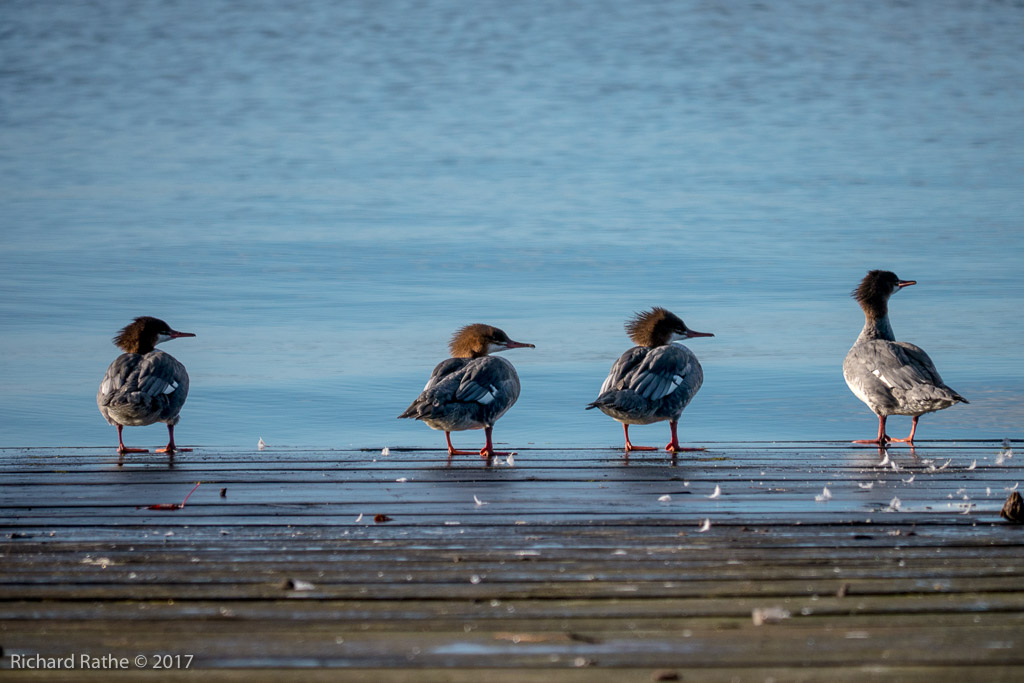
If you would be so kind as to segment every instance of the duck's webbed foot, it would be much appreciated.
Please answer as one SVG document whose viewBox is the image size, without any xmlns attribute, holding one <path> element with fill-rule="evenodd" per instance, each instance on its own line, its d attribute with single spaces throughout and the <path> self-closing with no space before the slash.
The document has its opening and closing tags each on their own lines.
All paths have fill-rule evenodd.
<svg viewBox="0 0 1024 683">
<path fill-rule="evenodd" d="M 701 447 L 682 447 L 679 443 L 677 433 L 677 421 L 670 421 L 671 437 L 671 441 L 666 445 L 665 450 L 670 453 L 691 452 L 703 451 L 707 449 Z"/>
<path fill-rule="evenodd" d="M 884 448 L 891 439 L 886 434 L 885 430 L 886 420 L 886 416 L 882 415 L 879 415 L 879 430 L 878 435 L 875 439 L 863 440 L 855 440 L 851 443 L 865 444 L 869 444 L 878 446 Z M 916 424 L 916 417 L 915 419 L 915 426 Z"/>
<path fill-rule="evenodd" d="M 513 454 L 512 452 L 500 451 L 495 451 L 493 447 L 492 438 L 492 427 L 484 427 L 485 435 L 485 446 L 479 451 L 479 455 L 485 460 L 490 461 L 495 456 L 507 456 Z"/>
<path fill-rule="evenodd" d="M 168 424 L 169 440 L 168 444 L 164 447 L 156 450 L 157 453 L 164 453 L 172 455 L 178 452 L 190 452 L 194 449 L 188 448 L 180 448 L 175 445 L 174 436 L 173 425 Z"/>
<path fill-rule="evenodd" d="M 914 439 L 919 418 L 919 416 L 913 416 L 912 421 L 912 428 L 910 433 L 907 438 L 893 439 L 889 439 L 894 442 L 907 443 L 913 445 Z"/>
<path fill-rule="evenodd" d="M 123 429 L 123 425 L 118 424 L 117 427 L 119 444 L 118 449 L 119 456 L 128 453 L 149 453 L 148 449 L 130 448 L 124 445 L 122 435 Z"/>
<path fill-rule="evenodd" d="M 450 432 L 445 432 L 447 446 L 447 450 L 449 457 L 456 455 L 475 455 L 476 451 L 459 450 L 454 447 L 451 441 Z"/>
<path fill-rule="evenodd" d="M 627 453 L 634 451 L 654 451 L 658 448 L 649 446 L 636 446 L 631 443 L 628 432 L 628 424 L 623 423 L 623 427 L 625 439 L 625 452 Z"/>
</svg>

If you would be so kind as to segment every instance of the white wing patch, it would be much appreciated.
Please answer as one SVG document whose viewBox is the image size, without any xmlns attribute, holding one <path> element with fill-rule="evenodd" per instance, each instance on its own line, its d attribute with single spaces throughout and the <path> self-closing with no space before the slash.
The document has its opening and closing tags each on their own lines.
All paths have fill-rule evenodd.
<svg viewBox="0 0 1024 683">
<path fill-rule="evenodd" d="M 480 403 L 484 405 L 488 405 L 494 401 L 498 393 L 497 388 L 492 385 L 489 386 L 489 391 L 482 396 L 476 400 Z"/>
<path fill-rule="evenodd" d="M 889 388 L 893 388 L 893 384 L 882 375 L 880 370 L 876 369 L 871 372 L 883 383 Z"/>
<path fill-rule="evenodd" d="M 100 389 L 100 392 L 105 395 L 109 394 L 111 387 L 111 383 L 109 379 L 107 379 L 102 382 Z"/>
<path fill-rule="evenodd" d="M 650 400 L 660 400 L 676 391 L 681 384 L 683 379 L 681 375 L 673 375 L 670 379 L 661 375 L 657 381 L 658 388 L 650 394 Z"/>
<path fill-rule="evenodd" d="M 177 381 L 171 381 L 173 382 L 165 387 L 162 393 L 165 394 L 170 394 L 174 392 L 178 388 L 179 384 Z"/>
</svg>

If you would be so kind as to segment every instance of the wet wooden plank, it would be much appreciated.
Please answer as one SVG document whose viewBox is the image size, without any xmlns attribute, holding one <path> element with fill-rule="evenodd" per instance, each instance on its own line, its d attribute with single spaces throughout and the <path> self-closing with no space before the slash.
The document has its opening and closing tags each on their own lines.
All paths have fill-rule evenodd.
<svg viewBox="0 0 1024 683">
<path fill-rule="evenodd" d="M 579 668 L 496 668 L 492 665 L 485 668 L 346 668 L 341 673 L 335 668 L 239 668 L 203 669 L 202 681 L 248 683 L 255 680 L 328 682 L 340 680 L 353 683 L 429 683 L 438 682 L 549 683 L 556 675 L 558 681 L 568 683 L 647 683 L 658 680 L 697 680 L 709 683 L 735 683 L 739 681 L 785 681 L 795 683 L 894 681 L 906 683 L 934 683 L 938 681 L 971 681 L 979 678 L 996 683 L 1015 681 L 1017 668 L 997 665 L 945 666 L 940 670 L 931 666 L 893 666 L 881 663 L 850 667 L 759 667 L 755 669 L 726 666 L 703 668 L 605 667 L 584 661 Z M 199 677 L 190 671 L 147 671 L 138 672 L 77 671 L 74 679 L 83 681 L 132 680 L 185 680 Z M 10 680 L 53 680 L 52 674 L 41 672 L 5 672 Z"/>
<path fill-rule="evenodd" d="M 709 681 L 775 675 L 781 680 L 952 679 L 983 671 L 987 680 L 1010 679 L 1024 671 L 1024 529 L 1004 523 L 997 514 L 1007 494 L 1024 476 L 1020 458 L 1006 458 L 999 443 L 988 441 L 893 449 L 887 454 L 837 443 L 719 444 L 673 461 L 662 453 L 624 460 L 617 450 L 522 450 L 513 467 L 461 457 L 448 468 L 437 450 L 337 451 L 199 449 L 176 457 L 134 456 L 118 467 L 116 456 L 99 449 L 0 449 L 0 642 L 9 668 L 12 654 L 193 654 L 199 667 L 225 679 L 266 675 L 280 680 L 309 667 L 343 667 L 354 679 L 445 680 L 587 674 L 587 680 L 651 680 L 652 669 L 668 667 Z M 197 481 L 203 482 L 183 510 L 145 510 L 146 504 L 179 502 Z M 778 623 L 755 625 L 752 613 L 765 609 L 785 611 Z M 371 521 L 380 512 L 393 518 L 384 524 Z"/>
</svg>

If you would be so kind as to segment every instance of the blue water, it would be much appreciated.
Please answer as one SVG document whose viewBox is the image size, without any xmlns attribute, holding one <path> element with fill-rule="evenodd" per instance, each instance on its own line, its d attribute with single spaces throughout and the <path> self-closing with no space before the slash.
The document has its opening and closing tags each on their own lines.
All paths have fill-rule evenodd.
<svg viewBox="0 0 1024 683">
<path fill-rule="evenodd" d="M 38 2 L 12 0 L 0 10 L 0 446 L 114 444 L 116 436 L 94 407 L 95 388 L 116 352 L 109 338 L 135 315 L 152 314 L 199 336 L 164 345 L 189 368 L 193 386 L 177 432 L 181 444 L 354 446 L 440 446 L 444 438 L 421 424 L 394 419 L 419 392 L 454 328 L 487 321 L 538 347 L 509 353 L 524 382 L 520 401 L 495 429 L 498 440 L 516 445 L 618 445 L 620 425 L 583 405 L 593 399 L 612 361 L 628 346 L 621 322 L 635 310 L 662 304 L 716 338 L 691 342 L 705 369 L 705 385 L 682 419 L 683 441 L 864 438 L 875 434 L 876 420 L 845 386 L 840 366 L 863 321 L 848 293 L 869 268 L 886 268 L 920 283 L 894 298 L 891 315 L 897 335 L 927 349 L 948 383 L 972 401 L 921 419 L 921 438 L 1024 438 L 1024 366 L 1021 362 L 1024 228 L 1024 5 L 998 2 L 764 3 L 389 0 L 327 3 L 170 1 Z M 160 425 L 129 430 L 132 445 L 160 445 L 166 430 Z M 635 442 L 663 444 L 669 430 L 663 425 L 635 429 Z M 455 443 L 479 448 L 480 433 L 462 433 Z"/>
</svg>

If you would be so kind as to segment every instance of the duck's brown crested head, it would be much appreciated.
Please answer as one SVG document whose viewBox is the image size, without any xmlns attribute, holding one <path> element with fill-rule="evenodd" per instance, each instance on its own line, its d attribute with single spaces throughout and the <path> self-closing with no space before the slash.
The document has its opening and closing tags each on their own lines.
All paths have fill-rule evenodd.
<svg viewBox="0 0 1024 683">
<path fill-rule="evenodd" d="M 157 344 L 170 339 L 182 337 L 195 337 L 193 333 L 185 333 L 174 331 L 165 321 L 149 316 L 142 316 L 134 319 L 134 321 L 120 330 L 118 334 L 113 338 L 113 343 L 127 353 L 145 354 L 154 350 Z"/>
<path fill-rule="evenodd" d="M 887 307 L 888 301 L 892 294 L 904 287 L 916 284 L 916 281 L 903 281 L 894 272 L 882 270 L 872 270 L 867 273 L 858 286 L 851 294 L 859 303 L 869 317 L 879 318 L 887 315 Z"/>
<path fill-rule="evenodd" d="M 502 329 L 489 325 L 477 323 L 465 326 L 456 331 L 452 337 L 449 346 L 453 358 L 477 358 L 496 352 L 511 348 L 521 348 L 525 347 L 534 348 L 533 344 L 514 342 Z"/>
<path fill-rule="evenodd" d="M 625 330 L 632 341 L 639 346 L 654 347 L 666 345 L 676 338 L 686 337 L 689 330 L 680 318 L 663 307 L 655 307 L 649 311 L 640 312 L 625 323 Z"/>
</svg>

